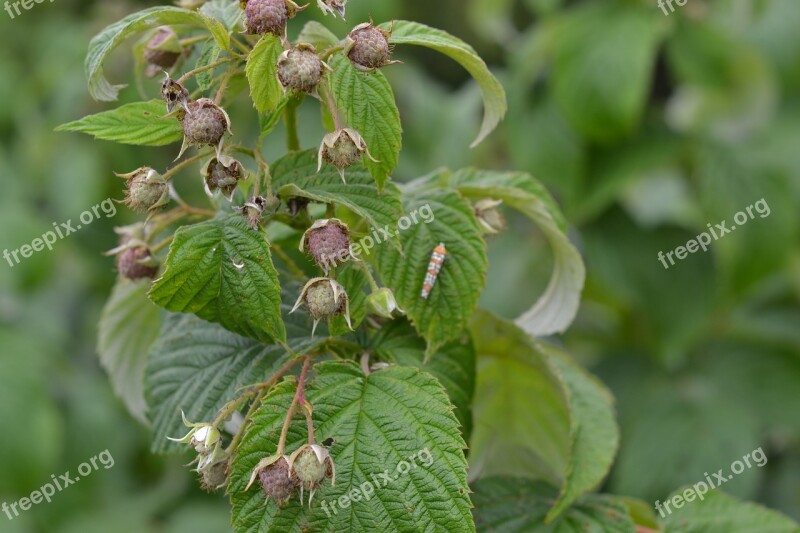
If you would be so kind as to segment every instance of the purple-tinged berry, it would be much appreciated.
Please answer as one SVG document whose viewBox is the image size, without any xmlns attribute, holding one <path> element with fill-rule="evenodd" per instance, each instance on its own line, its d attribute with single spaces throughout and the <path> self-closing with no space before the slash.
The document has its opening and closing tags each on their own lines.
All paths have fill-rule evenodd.
<svg viewBox="0 0 800 533">
<path fill-rule="evenodd" d="M 308 251 L 317 265 L 321 267 L 326 273 L 351 258 L 350 249 L 350 232 L 348 226 L 340 220 L 334 218 L 317 220 L 304 234 L 300 243 L 300 251 Z"/>
<path fill-rule="evenodd" d="M 391 47 L 388 41 L 391 32 L 376 27 L 371 22 L 358 25 L 349 33 L 344 51 L 355 67 L 363 71 L 371 71 L 392 63 L 391 58 Z"/>
<path fill-rule="evenodd" d="M 158 264 L 152 256 L 150 250 L 145 246 L 134 246 L 122 250 L 117 256 L 117 269 L 121 277 L 129 280 L 154 279 L 158 272 Z"/>
</svg>

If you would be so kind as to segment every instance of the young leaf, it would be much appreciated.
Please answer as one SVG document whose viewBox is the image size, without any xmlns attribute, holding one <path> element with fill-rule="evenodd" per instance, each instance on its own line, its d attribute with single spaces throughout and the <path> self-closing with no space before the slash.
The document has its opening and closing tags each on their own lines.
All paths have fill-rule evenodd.
<svg viewBox="0 0 800 533">
<path fill-rule="evenodd" d="M 378 71 L 366 74 L 357 70 L 345 56 L 337 55 L 331 60 L 331 66 L 334 70 L 330 77 L 332 91 L 338 107 L 343 111 L 348 125 L 359 132 L 363 137 L 371 154 L 379 163 L 365 158 L 365 164 L 381 190 L 397 165 L 402 144 L 402 128 L 399 114 L 392 89 L 384 75 Z"/>
<path fill-rule="evenodd" d="M 268 346 L 228 331 L 219 325 L 206 322 L 192 315 L 170 314 L 165 322 L 160 335 L 148 357 L 146 380 L 148 416 L 153 426 L 152 450 L 160 453 L 179 450 L 181 446 L 169 441 L 165 437 L 182 436 L 186 432 L 181 419 L 181 409 L 190 420 L 212 421 L 223 405 L 243 392 L 242 387 L 256 384 L 265 380 L 289 359 L 283 347 L 272 345 Z M 282 306 L 288 329 L 287 342 L 294 351 L 303 354 L 325 340 L 325 335 L 319 335 L 314 339 L 310 338 L 311 322 L 305 315 L 300 313 L 288 314 L 289 306 Z"/>
<path fill-rule="evenodd" d="M 501 84 L 491 73 L 485 63 L 471 46 L 459 39 L 441 30 L 429 27 L 419 23 L 400 20 L 380 25 L 385 30 L 393 29 L 389 42 L 393 44 L 408 44 L 428 47 L 446 55 L 461 64 L 473 77 L 477 82 L 482 92 L 485 109 L 484 120 L 477 138 L 473 143 L 473 147 L 481 143 L 495 128 L 504 116 L 507 110 L 507 105 L 505 92 Z"/>
<path fill-rule="evenodd" d="M 233 31 L 235 30 L 244 13 L 237 0 L 211 0 L 204 3 L 200 9 L 200 12 L 208 16 L 216 19 L 223 23 L 226 28 Z"/>
<path fill-rule="evenodd" d="M 121 279 L 116 283 L 110 296 L 103 309 L 98 326 L 98 350 L 101 364 L 108 373 L 115 393 L 122 399 L 130 413 L 141 422 L 147 423 L 144 387 L 144 379 L 148 351 L 158 335 L 162 320 L 160 309 L 147 299 L 148 280 L 133 281 Z"/>
<path fill-rule="evenodd" d="M 684 501 L 683 507 L 676 511 L 673 507 L 673 512 L 666 515 L 664 533 L 716 533 L 745 532 L 749 531 L 761 533 L 797 533 L 800 529 L 800 524 L 786 516 L 756 504 L 740 501 L 718 490 L 714 490 L 704 495 L 703 499 L 690 502 Z M 691 487 L 685 487 L 671 495 L 665 502 L 670 500 Z"/>
<path fill-rule="evenodd" d="M 211 40 L 207 40 L 204 44 L 199 57 L 194 68 L 198 68 L 215 63 L 218 59 L 222 51 L 215 41 Z M 210 69 L 198 73 L 195 77 L 198 86 L 202 91 L 206 91 L 212 86 L 214 77 L 214 69 Z"/>
<path fill-rule="evenodd" d="M 480 293 L 484 286 L 488 263 L 485 245 L 471 206 L 454 191 L 441 190 L 407 195 L 404 211 L 409 214 L 430 209 L 433 215 L 426 224 L 422 219 L 399 233 L 403 251 L 390 246 L 379 246 L 375 260 L 381 277 L 388 287 L 393 288 L 397 300 L 417 330 L 428 342 L 427 355 L 431 355 L 443 344 L 459 336 L 464 329 L 477 304 Z M 427 300 L 420 297 L 423 283 L 434 248 L 441 243 L 445 244 L 447 255 L 432 291 Z"/>
<path fill-rule="evenodd" d="M 85 63 L 85 70 L 91 96 L 97 101 L 113 101 L 117 99 L 119 91 L 126 85 L 112 85 L 104 76 L 103 63 L 108 55 L 122 42 L 128 37 L 140 32 L 164 25 L 177 24 L 186 24 L 206 28 L 221 48 L 228 49 L 230 45 L 230 37 L 226 28 L 217 20 L 198 12 L 171 6 L 156 6 L 130 15 L 107 27 L 91 40 Z"/>
<path fill-rule="evenodd" d="M 314 406 L 313 414 L 317 442 L 332 437 L 337 441 L 330 450 L 336 469 L 336 485 L 326 482 L 318 491 L 310 505 L 301 506 L 296 495 L 285 507 L 279 508 L 274 501 L 267 501 L 258 484 L 245 491 L 252 470 L 261 459 L 275 453 L 278 437 L 295 388 L 285 382 L 266 398 L 256 413 L 233 461 L 228 491 L 233 505 L 233 521 L 235 533 L 299 533 L 305 531 L 346 531 L 354 533 L 372 533 L 378 531 L 448 531 L 468 533 L 476 531 L 471 517 L 462 440 L 448 399 L 440 384 L 430 375 L 413 368 L 395 367 L 364 375 L 355 363 L 342 361 L 324 363 L 315 367 L 316 376 L 306 393 L 307 400 Z M 294 420 L 289 433 L 287 452 L 306 442 L 305 424 L 301 417 Z M 360 495 L 339 506 L 355 490 Z"/>
<path fill-rule="evenodd" d="M 472 333 L 478 357 L 479 372 L 474 405 L 475 428 L 470 446 L 470 461 L 474 472 L 482 476 L 509 475 L 540 479 L 561 487 L 560 495 L 547 515 L 547 521 L 555 519 L 582 494 L 596 487 L 606 475 L 613 461 L 619 442 L 619 431 L 615 420 L 612 397 L 605 387 L 564 354 L 549 346 L 534 340 L 513 324 L 496 318 L 488 312 L 480 311 L 472 318 Z M 533 405 L 529 399 L 533 394 L 537 400 Z"/>
<path fill-rule="evenodd" d="M 261 38 L 250 53 L 245 69 L 250 88 L 250 93 L 256 109 L 262 113 L 273 111 L 279 104 L 284 95 L 284 92 L 276 73 L 277 63 L 283 49 L 280 39 L 273 35 L 267 34 Z"/>
<path fill-rule="evenodd" d="M 336 45 L 339 41 L 338 37 L 326 27 L 320 23 L 312 20 L 306 23 L 298 37 L 297 42 L 311 44 L 316 47 L 318 52 L 322 52 L 326 49 Z"/>
<path fill-rule="evenodd" d="M 549 524 L 546 519 L 547 512 L 557 492 L 549 485 L 522 478 L 508 477 L 494 477 L 480 480 L 474 487 L 475 521 L 477 527 L 484 531 L 491 531 L 497 533 L 541 533 L 557 531 L 559 533 L 635 533 L 637 529 L 622 499 L 613 496 L 592 494 L 583 497 L 565 512 L 564 516 Z"/>
<path fill-rule="evenodd" d="M 450 185 L 468 198 L 490 198 L 500 200 L 506 205 L 523 213 L 537 224 L 549 241 L 554 253 L 554 270 L 547 289 L 534 305 L 517 319 L 517 324 L 533 336 L 543 336 L 563 332 L 572 322 L 578 310 L 585 277 L 585 268 L 580 254 L 570 241 L 566 233 L 566 223 L 559 209 L 549 194 L 539 182 L 526 173 L 506 173 L 465 169 L 454 174 L 450 179 Z"/>
<path fill-rule="evenodd" d="M 468 440 L 472 430 L 472 404 L 475 388 L 475 354 L 473 345 L 469 336 L 448 343 L 441 347 L 426 364 L 425 359 L 426 343 L 406 320 L 394 320 L 376 332 L 369 345 L 381 359 L 398 365 L 416 367 L 435 376 L 445 388 L 451 401 L 455 407 L 455 414 L 461 426 L 462 435 Z"/>
<path fill-rule="evenodd" d="M 347 183 L 344 184 L 335 168 L 326 165 L 317 173 L 318 160 L 316 151 L 310 150 L 302 152 L 291 153 L 275 162 L 271 168 L 273 184 L 282 198 L 302 197 L 313 201 L 338 204 L 344 206 L 363 218 L 374 228 L 394 229 L 402 213 L 399 189 L 391 184 L 379 191 L 370 175 L 362 169 L 352 169 L 347 171 Z M 392 233 L 391 239 L 397 243 L 397 236 Z"/>
<path fill-rule="evenodd" d="M 165 118 L 166 110 L 164 102 L 159 100 L 150 101 L 127 104 L 114 109 L 85 117 L 79 120 L 58 126 L 55 131 L 83 132 L 93 136 L 97 139 L 116 142 L 124 144 L 150 146 L 161 146 L 180 141 L 183 136 L 182 124 L 174 118 Z"/>
<path fill-rule="evenodd" d="M 164 273 L 154 284 L 148 295 L 153 301 L 170 311 L 193 313 L 202 319 L 222 324 L 227 329 L 264 342 L 286 340 L 286 334 L 280 311 L 280 290 L 277 273 L 271 261 L 269 245 L 263 232 L 250 229 L 240 215 L 231 216 L 179 228 L 171 245 Z"/>
</svg>

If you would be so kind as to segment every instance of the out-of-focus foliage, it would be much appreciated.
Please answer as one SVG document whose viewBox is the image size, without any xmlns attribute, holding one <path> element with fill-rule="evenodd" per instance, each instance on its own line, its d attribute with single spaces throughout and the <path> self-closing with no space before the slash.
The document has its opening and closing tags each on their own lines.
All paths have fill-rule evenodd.
<svg viewBox="0 0 800 533">
<path fill-rule="evenodd" d="M 511 107 L 501 130 L 475 150 L 465 151 L 481 121 L 481 94 L 457 64 L 423 50 L 402 52 L 403 70 L 386 70 L 394 84 L 406 128 L 397 179 L 416 177 L 441 166 L 511 168 L 532 173 L 556 194 L 587 264 L 587 285 L 578 319 L 561 341 L 608 384 L 616 396 L 622 435 L 620 453 L 604 490 L 653 502 L 762 446 L 770 462 L 764 467 L 747 470 L 725 486 L 725 491 L 800 518 L 800 245 L 797 207 L 800 194 L 800 7 L 795 0 L 690 0 L 668 17 L 650 0 L 524 0 L 350 1 L 347 20 L 406 18 L 438 26 L 470 42 L 503 78 Z M 0 413 L 5 435 L 0 441 L 0 500 L 11 502 L 107 448 L 116 466 L 98 472 L 11 522 L 1 515 L 2 531 L 117 531 L 216 532 L 228 529 L 227 504 L 201 494 L 180 462 L 149 455 L 149 431 L 139 426 L 114 396 L 94 353 L 95 325 L 114 278 L 112 261 L 99 253 L 116 245 L 112 228 L 134 220 L 122 208 L 114 218 L 100 220 L 13 268 L 0 263 Z M 4 47 L 0 47 L 0 247 L 14 249 L 108 197 L 122 197 L 111 171 L 130 172 L 144 158 L 164 168 L 175 154 L 158 148 L 126 147 L 52 131 L 56 125 L 105 108 L 88 100 L 82 64 L 87 42 L 100 28 L 132 11 L 161 2 L 59 2 L 37 4 L 13 20 L 0 11 Z M 553 266 L 547 241 L 522 217 L 511 217 L 509 230 L 491 241 L 489 283 L 481 305 L 508 319 L 519 315 L 531 302 L 515 296 L 542 292 Z M 656 258 L 763 198 L 771 212 L 666 270 Z M 306 106 L 301 111 L 301 141 L 310 147 L 323 131 L 316 116 Z M 120 50 L 106 73 L 110 79 L 126 79 L 134 61 Z M 257 119 L 244 115 L 233 120 L 257 132 Z M 122 93 L 124 103 L 141 100 L 133 86 Z M 156 80 L 141 81 L 149 97 L 155 96 Z M 264 147 L 273 160 L 282 147 Z M 337 22 L 340 35 L 350 27 Z"/>
</svg>

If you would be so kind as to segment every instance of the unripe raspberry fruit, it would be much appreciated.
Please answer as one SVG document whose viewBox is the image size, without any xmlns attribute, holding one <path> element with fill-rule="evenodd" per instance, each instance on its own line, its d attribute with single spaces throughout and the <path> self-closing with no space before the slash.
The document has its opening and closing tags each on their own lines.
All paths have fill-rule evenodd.
<svg viewBox="0 0 800 533">
<path fill-rule="evenodd" d="M 280 36 L 284 34 L 287 22 L 291 15 L 290 10 L 291 8 L 285 0 L 247 0 L 245 7 L 245 26 L 248 34 L 274 34 Z"/>
<path fill-rule="evenodd" d="M 157 29 L 155 34 L 149 40 L 145 46 L 144 53 L 144 57 L 148 63 L 155 65 L 164 69 L 168 69 L 174 66 L 181 54 L 176 32 L 170 28 L 165 26 Z"/>
<path fill-rule="evenodd" d="M 278 77 L 284 88 L 310 93 L 317 87 L 324 73 L 326 66 L 317 54 L 315 49 L 312 45 L 304 44 L 299 44 L 296 48 L 284 51 L 280 57 L 277 66 Z"/>
<path fill-rule="evenodd" d="M 366 142 L 358 132 L 350 128 L 347 128 L 325 135 L 320 147 L 318 161 L 318 173 L 321 169 L 324 160 L 334 166 L 338 169 L 343 182 L 345 182 L 344 170 L 356 163 L 366 154 L 372 161 L 377 162 L 369 152 Z"/>
<path fill-rule="evenodd" d="M 297 480 L 290 477 L 289 472 L 289 465 L 286 457 L 280 457 L 273 463 L 261 469 L 257 474 L 259 482 L 264 492 L 268 498 L 274 499 L 279 506 L 285 505 L 289 500 L 298 486 Z"/>
<path fill-rule="evenodd" d="M 206 193 L 212 197 L 215 191 L 221 190 L 224 196 L 230 200 L 237 186 L 239 180 L 245 177 L 245 171 L 243 166 L 238 160 L 226 155 L 213 158 L 207 163 L 202 172 L 204 179 Z"/>
<path fill-rule="evenodd" d="M 327 273 L 330 269 L 335 267 L 351 258 L 350 249 L 350 232 L 348 226 L 338 219 L 324 219 L 316 221 L 304 234 L 300 243 L 300 251 L 308 251 L 318 265 Z"/>
<path fill-rule="evenodd" d="M 230 132 L 230 122 L 226 113 L 211 100 L 207 98 L 202 98 L 188 104 L 188 110 L 183 117 L 183 125 L 185 140 L 188 144 L 207 145 L 215 146 L 220 143 L 226 131 Z"/>
<path fill-rule="evenodd" d="M 127 174 L 117 174 L 117 176 L 127 180 L 127 193 L 124 203 L 136 212 L 140 213 L 153 212 L 159 210 L 169 203 L 169 187 L 165 180 L 153 169 L 149 167 L 143 167 Z"/>
<path fill-rule="evenodd" d="M 335 466 L 332 458 L 327 448 L 316 444 L 306 444 L 291 454 L 288 461 L 291 477 L 296 480 L 301 489 L 301 504 L 303 498 L 302 493 L 303 489 L 309 490 L 309 505 L 317 488 L 328 478 L 332 478 L 332 484 L 335 485 Z"/>
<path fill-rule="evenodd" d="M 347 324 L 352 330 L 349 308 L 349 299 L 344 287 L 334 280 L 329 278 L 313 278 L 306 283 L 302 290 L 300 295 L 291 312 L 296 311 L 301 305 L 305 305 L 314 321 L 312 332 L 312 336 L 320 320 L 331 318 L 338 315 L 344 315 Z"/>
<path fill-rule="evenodd" d="M 356 68 L 366 71 L 370 71 L 384 66 L 390 63 L 391 48 L 388 42 L 390 33 L 376 27 L 371 23 L 364 23 L 354 28 L 348 36 L 345 51 L 348 57 Z"/>
<path fill-rule="evenodd" d="M 135 246 L 124 250 L 117 255 L 117 269 L 121 277 L 131 280 L 137 280 L 146 278 L 153 279 L 157 276 L 158 266 L 153 265 L 154 260 L 149 249 L 144 246 Z"/>
<path fill-rule="evenodd" d="M 208 466 L 200 472 L 200 483 L 201 487 L 208 492 L 215 492 L 226 484 L 228 479 L 228 469 L 229 459 L 224 460 Z"/>
<path fill-rule="evenodd" d="M 266 207 L 266 199 L 261 196 L 253 196 L 241 207 L 236 209 L 240 211 L 249 227 L 254 230 L 258 230 Z"/>
</svg>

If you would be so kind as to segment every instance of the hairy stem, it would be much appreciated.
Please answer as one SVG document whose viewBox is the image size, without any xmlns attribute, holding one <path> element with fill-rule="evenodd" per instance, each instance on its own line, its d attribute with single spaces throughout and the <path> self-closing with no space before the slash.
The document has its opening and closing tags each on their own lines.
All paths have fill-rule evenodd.
<svg viewBox="0 0 800 533">
<path fill-rule="evenodd" d="M 287 413 L 280 436 L 277 449 L 277 455 L 285 455 L 286 438 L 288 434 L 288 430 L 298 405 L 305 404 L 305 386 L 308 373 L 312 359 L 311 355 L 306 355 L 298 382 L 296 391 L 292 402 Z"/>
<path fill-rule="evenodd" d="M 214 69 L 228 62 L 232 61 L 233 58 L 229 57 L 228 58 L 224 58 L 217 61 L 194 69 L 187 72 L 180 77 L 176 82 L 182 85 L 190 78 L 195 75 L 204 71 Z"/>
<path fill-rule="evenodd" d="M 288 103 L 284 112 L 284 120 L 286 127 L 286 135 L 287 149 L 290 151 L 300 151 L 300 142 L 298 130 L 297 109 L 300 103 L 295 99 L 291 99 Z"/>
</svg>

